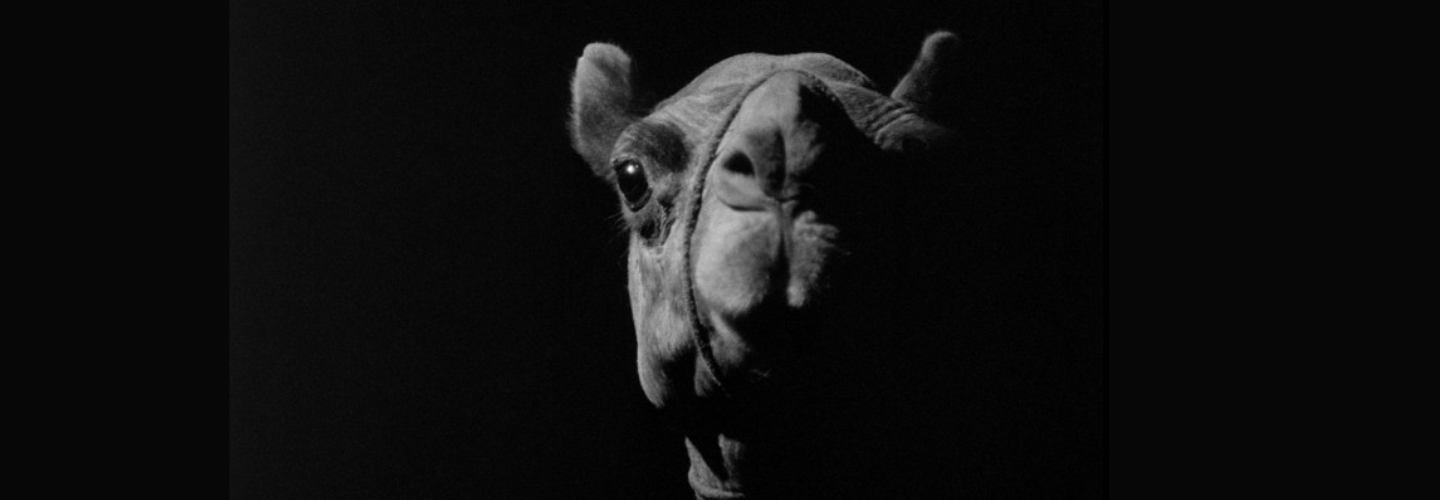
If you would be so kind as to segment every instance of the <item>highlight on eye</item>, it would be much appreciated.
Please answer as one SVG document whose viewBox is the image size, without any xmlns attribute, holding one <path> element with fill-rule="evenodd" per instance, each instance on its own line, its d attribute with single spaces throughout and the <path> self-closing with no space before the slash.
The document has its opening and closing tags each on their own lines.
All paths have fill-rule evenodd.
<svg viewBox="0 0 1440 500">
<path fill-rule="evenodd" d="M 632 210 L 638 209 L 647 199 L 650 187 L 642 166 L 638 161 L 631 159 L 617 161 L 614 165 L 617 187 L 625 199 L 627 206 Z"/>
</svg>

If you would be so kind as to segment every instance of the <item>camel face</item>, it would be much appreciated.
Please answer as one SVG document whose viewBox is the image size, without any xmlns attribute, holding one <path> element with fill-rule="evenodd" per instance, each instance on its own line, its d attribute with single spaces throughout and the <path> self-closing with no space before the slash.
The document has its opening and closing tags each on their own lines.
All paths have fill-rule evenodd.
<svg viewBox="0 0 1440 500">
<path fill-rule="evenodd" d="M 632 100 L 630 57 L 616 46 L 591 43 L 579 60 L 573 85 L 572 128 L 575 148 L 599 177 L 613 186 L 630 233 L 629 283 L 641 386 L 651 403 L 675 416 L 685 430 L 692 459 L 691 484 L 702 497 L 762 492 L 786 459 L 774 451 L 787 418 L 801 414 L 792 402 L 804 399 L 795 391 L 837 381 L 825 367 L 853 362 L 858 354 L 841 351 L 884 336 L 872 327 L 884 313 L 866 309 L 867 297 L 884 292 L 887 239 L 885 219 L 896 215 L 893 184 L 913 158 L 945 149 L 950 131 L 926 119 L 937 67 L 954 36 L 942 32 L 929 37 L 914 68 L 890 95 L 880 94 L 861 72 L 825 54 L 735 56 L 715 65 L 668 99 L 652 106 Z"/>
</svg>

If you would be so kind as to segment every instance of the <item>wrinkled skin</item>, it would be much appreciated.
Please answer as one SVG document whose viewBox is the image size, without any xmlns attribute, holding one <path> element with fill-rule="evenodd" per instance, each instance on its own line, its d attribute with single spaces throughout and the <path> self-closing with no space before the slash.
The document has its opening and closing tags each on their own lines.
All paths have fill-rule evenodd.
<svg viewBox="0 0 1440 500">
<path fill-rule="evenodd" d="M 954 36 L 941 32 L 928 37 L 911 71 L 888 96 L 857 70 L 826 54 L 740 55 L 718 63 L 668 99 L 650 107 L 632 100 L 629 56 L 613 45 L 590 44 L 579 59 L 573 84 L 572 131 L 576 149 L 599 177 L 614 185 L 630 234 L 628 268 L 640 384 L 649 400 L 683 429 L 691 459 L 690 484 L 700 498 L 796 497 L 861 491 L 877 477 L 865 475 L 874 462 L 901 458 L 905 449 L 885 446 L 878 437 L 906 411 L 893 386 L 901 377 L 883 375 L 905 370 L 895 348 L 904 313 L 893 307 L 903 237 L 891 223 L 906 209 L 900 181 L 925 174 L 920 165 L 951 148 L 954 132 L 930 119 L 945 102 L 937 93 Z"/>
</svg>

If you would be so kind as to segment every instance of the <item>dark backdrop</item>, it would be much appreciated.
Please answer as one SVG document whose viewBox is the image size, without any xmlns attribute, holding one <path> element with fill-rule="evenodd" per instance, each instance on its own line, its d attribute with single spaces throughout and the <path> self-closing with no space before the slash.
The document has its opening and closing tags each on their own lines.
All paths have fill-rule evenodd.
<svg viewBox="0 0 1440 500">
<path fill-rule="evenodd" d="M 615 199 L 570 149 L 565 129 L 569 74 L 585 43 L 608 40 L 635 57 L 643 84 L 665 96 L 718 60 L 741 52 L 829 52 L 865 72 L 888 90 L 905 71 L 927 33 L 949 28 L 964 40 L 967 65 L 961 125 L 971 141 L 984 215 L 978 223 L 995 270 L 979 307 L 987 330 L 968 346 L 978 355 L 965 371 L 990 403 L 979 405 L 977 459 L 955 467 L 955 478 L 981 497 L 1099 497 L 1103 482 L 1103 15 L 1100 2 L 935 2 L 920 7 L 892 2 L 691 6 L 682 2 L 641 9 L 588 3 L 566 7 L 494 2 L 307 2 L 232 0 L 230 8 L 230 234 L 229 433 L 231 498 L 553 498 L 585 491 L 623 498 L 686 498 L 684 442 L 652 413 L 638 386 Z"/>
</svg>

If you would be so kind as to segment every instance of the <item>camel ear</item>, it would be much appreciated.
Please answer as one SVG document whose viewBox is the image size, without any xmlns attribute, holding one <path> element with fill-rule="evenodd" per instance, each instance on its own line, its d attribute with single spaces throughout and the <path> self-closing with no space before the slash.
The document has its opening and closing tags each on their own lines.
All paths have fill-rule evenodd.
<svg viewBox="0 0 1440 500">
<path fill-rule="evenodd" d="M 959 68 L 959 40 L 952 32 L 940 31 L 929 35 L 923 43 L 921 51 L 908 73 L 901 80 L 891 94 L 891 98 L 905 103 L 923 116 L 945 122 L 956 112 L 957 88 Z"/>
<path fill-rule="evenodd" d="M 623 50 L 613 45 L 601 43 L 593 43 L 586 46 L 577 64 L 571 86 L 572 98 L 570 127 L 574 148 L 599 175 L 606 168 L 611 149 L 619 135 L 627 126 L 638 118 L 634 113 L 631 83 L 631 59 Z"/>
<path fill-rule="evenodd" d="M 896 86 L 890 97 L 907 105 L 914 111 L 913 115 L 889 123 L 876 133 L 876 141 L 882 148 L 918 158 L 948 156 L 958 145 L 958 134 L 944 123 L 953 123 L 957 110 L 959 39 L 948 31 L 939 31 L 927 37 L 917 58 L 909 71 Z"/>
</svg>

